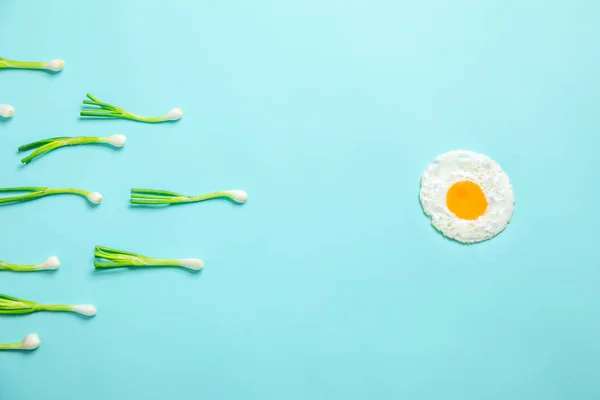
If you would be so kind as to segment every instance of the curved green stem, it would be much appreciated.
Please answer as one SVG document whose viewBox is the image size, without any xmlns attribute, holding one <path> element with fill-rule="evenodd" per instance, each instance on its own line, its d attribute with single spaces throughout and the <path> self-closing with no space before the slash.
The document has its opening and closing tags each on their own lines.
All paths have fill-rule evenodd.
<svg viewBox="0 0 600 400">
<path fill-rule="evenodd" d="M 204 201 L 217 198 L 229 198 L 233 200 L 234 200 L 234 197 L 230 194 L 224 191 L 218 191 L 211 193 L 207 194 L 198 196 L 192 196 L 191 199 L 192 201 L 197 202 Z"/>
<path fill-rule="evenodd" d="M 84 190 L 80 189 L 64 188 L 47 188 L 46 191 L 46 195 L 72 194 L 77 195 L 88 198 L 91 193 L 91 192 Z"/>
<path fill-rule="evenodd" d="M 154 117 L 147 117 L 138 115 L 124 111 L 121 116 L 125 119 L 133 120 L 141 122 L 152 123 L 156 123 L 168 121 L 168 119 L 166 115 Z"/>
</svg>

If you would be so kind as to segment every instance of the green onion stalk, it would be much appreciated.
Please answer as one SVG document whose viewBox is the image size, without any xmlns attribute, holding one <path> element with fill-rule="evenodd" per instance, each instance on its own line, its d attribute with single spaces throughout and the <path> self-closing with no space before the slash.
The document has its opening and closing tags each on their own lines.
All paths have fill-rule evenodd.
<svg viewBox="0 0 600 400">
<path fill-rule="evenodd" d="M 85 106 L 96 106 L 93 108 L 83 108 L 80 113 L 80 117 L 111 118 L 117 118 L 126 119 L 149 123 L 157 123 L 171 121 L 175 121 L 181 119 L 183 115 L 183 111 L 179 108 L 175 108 L 171 110 L 166 114 L 162 116 L 150 117 L 141 116 L 130 112 L 124 109 L 101 101 L 89 93 L 87 93 L 88 99 L 82 101 Z"/>
<path fill-rule="evenodd" d="M 0 57 L 0 69 L 6 68 L 7 69 L 24 69 L 47 70 L 55 72 L 61 71 L 64 68 L 65 64 L 63 60 L 57 59 L 45 62 L 36 62 L 18 61 L 10 60 Z"/>
<path fill-rule="evenodd" d="M 40 311 L 69 312 L 77 313 L 82 315 L 91 317 L 96 315 L 96 308 L 92 305 L 78 305 L 56 304 L 42 304 L 27 300 L 25 300 L 0 294 L 0 314 L 15 315 L 28 314 Z"/>
<path fill-rule="evenodd" d="M 66 188 L 62 189 L 57 188 L 37 187 L 17 187 L 13 188 L 0 188 L 0 193 L 4 193 L 27 192 L 27 193 L 19 195 L 0 197 L 0 204 L 15 203 L 28 201 L 52 195 L 69 194 L 78 195 L 84 197 L 93 204 L 99 204 L 102 200 L 102 194 L 98 192 L 91 192 L 83 190 Z"/>
<path fill-rule="evenodd" d="M 190 258 L 184 259 L 173 259 L 153 258 L 134 253 L 114 249 L 101 246 L 95 246 L 95 258 L 107 260 L 105 261 L 95 261 L 94 265 L 96 269 L 109 269 L 135 267 L 181 267 L 196 271 L 202 269 L 204 265 L 203 260 Z"/>
<path fill-rule="evenodd" d="M 7 344 L 0 344 L 0 351 L 5 350 L 28 350 L 28 351 L 37 349 L 41 344 L 41 340 L 37 334 L 29 334 L 20 342 L 11 343 Z"/>
<path fill-rule="evenodd" d="M 91 144 L 108 144 L 120 148 L 124 146 L 126 142 L 126 137 L 121 134 L 116 134 L 111 136 L 95 137 L 86 137 L 82 136 L 76 137 L 58 137 L 46 139 L 23 145 L 18 148 L 19 152 L 35 149 L 30 155 L 22 159 L 21 162 L 28 165 L 32 160 L 56 149 L 67 146 L 71 146 Z"/>
<path fill-rule="evenodd" d="M 43 262 L 39 264 L 33 265 L 26 265 L 7 263 L 0 260 L 0 271 L 26 272 L 40 271 L 49 270 L 55 270 L 59 268 L 61 264 L 59 259 L 55 256 L 51 256 Z"/>
<path fill-rule="evenodd" d="M 212 199 L 221 198 L 227 198 L 238 203 L 245 203 L 249 197 L 244 190 L 225 190 L 197 196 L 189 196 L 173 192 L 161 190 L 136 188 L 132 188 L 130 203 L 136 205 L 168 205 L 175 204 L 199 202 Z"/>
</svg>

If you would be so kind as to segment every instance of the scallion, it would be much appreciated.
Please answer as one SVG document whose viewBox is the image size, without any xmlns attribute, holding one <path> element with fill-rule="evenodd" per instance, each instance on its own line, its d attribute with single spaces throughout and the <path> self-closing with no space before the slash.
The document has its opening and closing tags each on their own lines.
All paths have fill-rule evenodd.
<svg viewBox="0 0 600 400">
<path fill-rule="evenodd" d="M 126 142 L 126 137 L 121 134 L 116 134 L 111 136 L 95 137 L 86 137 L 82 136 L 76 137 L 56 137 L 38 141 L 21 146 L 18 149 L 19 152 L 35 149 L 30 155 L 21 160 L 22 163 L 27 164 L 36 158 L 56 149 L 67 146 L 83 145 L 88 144 L 108 144 L 119 148 L 124 146 Z"/>
<path fill-rule="evenodd" d="M 7 344 L 0 344 L 0 350 L 34 350 L 38 348 L 41 344 L 41 340 L 37 334 L 29 334 L 20 342 L 13 343 Z"/>
<path fill-rule="evenodd" d="M 77 305 L 55 304 L 42 304 L 27 300 L 25 300 L 0 294 L 0 314 L 8 314 L 12 315 L 23 314 L 27 314 L 42 311 L 72 312 L 87 316 L 92 316 L 96 315 L 96 308 L 92 305 Z"/>
<path fill-rule="evenodd" d="M 4 68 L 17 69 L 27 69 L 48 70 L 56 72 L 61 71 L 64 67 L 65 64 L 63 60 L 57 59 L 45 62 L 29 62 L 9 60 L 4 58 L 0 57 L 0 69 Z"/>
<path fill-rule="evenodd" d="M 218 198 L 228 198 L 238 203 L 245 203 L 248 197 L 247 193 L 242 190 L 228 190 L 220 191 L 198 196 L 189 196 L 173 192 L 160 190 L 150 189 L 132 188 L 130 203 L 137 205 L 166 205 L 197 202 Z"/>
<path fill-rule="evenodd" d="M 0 271 L 26 272 L 40 271 L 47 270 L 55 270 L 59 268 L 61 264 L 59 260 L 56 256 L 51 256 L 46 260 L 42 263 L 34 265 L 26 265 L 7 263 L 0 260 Z"/>
<path fill-rule="evenodd" d="M 94 265 L 96 269 L 107 269 L 129 267 L 158 267 L 173 266 L 187 268 L 193 270 L 199 270 L 203 268 L 204 264 L 202 260 L 196 259 L 165 259 L 153 258 L 134 253 L 109 248 L 100 246 L 96 246 L 95 251 L 95 257 L 108 261 L 95 261 Z"/>
<path fill-rule="evenodd" d="M 84 100 L 82 104 L 89 106 L 95 106 L 100 108 L 83 108 L 80 113 L 80 117 L 111 118 L 117 118 L 134 120 L 140 122 L 155 123 L 179 120 L 183 115 L 183 111 L 176 107 L 163 116 L 155 117 L 147 117 L 134 114 L 122 108 L 100 101 L 95 97 L 88 93 L 87 94 L 88 99 Z"/>
<path fill-rule="evenodd" d="M 99 204 L 102 200 L 102 194 L 98 192 L 93 192 L 77 189 L 71 189 L 67 188 L 63 189 L 42 187 L 17 187 L 13 188 L 0 188 L 0 193 L 27 192 L 29 193 L 19 195 L 4 197 L 0 197 L 0 204 L 14 203 L 32 200 L 51 195 L 66 194 L 72 194 L 84 197 L 94 204 Z"/>
</svg>

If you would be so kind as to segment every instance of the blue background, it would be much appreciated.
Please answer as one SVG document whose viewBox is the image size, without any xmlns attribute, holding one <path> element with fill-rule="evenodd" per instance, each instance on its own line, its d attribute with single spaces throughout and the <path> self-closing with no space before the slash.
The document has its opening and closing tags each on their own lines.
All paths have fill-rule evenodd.
<svg viewBox="0 0 600 400">
<path fill-rule="evenodd" d="M 0 399 L 460 399 L 595 399 L 600 397 L 600 306 L 597 243 L 600 76 L 600 3 L 593 0 L 259 1 L 5 1 L 0 2 L 1 57 L 20 60 L 65 59 L 67 68 L 60 73 L 0 70 L 0 102 L 15 106 L 15 118 L 0 123 L 0 175 L 2 187 L 30 185 L 79 188 L 103 192 L 105 201 L 97 208 L 76 196 L 56 197 L 0 208 L 0 260 L 33 263 L 58 255 L 64 264 L 57 273 L 0 274 L 0 292 L 42 302 L 94 303 L 100 313 L 93 319 L 46 313 L 17 317 L 0 317 L 0 342 L 10 342 L 36 331 L 44 343 L 35 353 L 0 353 Z M 494 240 L 468 247 L 445 239 L 431 227 L 418 202 L 420 174 L 439 153 L 461 148 L 481 152 L 498 161 L 512 180 L 517 201 L 512 224 Z M 199 257 L 207 263 L 201 274 L 174 269 L 95 273 L 91 265 L 96 244 L 162 257 Z M 151 187 L 196 194 L 222 189 L 245 189 L 251 198 L 241 207 L 223 200 L 156 210 L 129 208 L 130 187 Z M 129 143 L 120 151 L 96 146 L 57 150 L 22 169 L 17 146 L 50 136 L 105 135 L 126 133 Z M 151 125 L 119 120 L 80 121 L 77 113 L 86 92 L 146 116 L 181 107 L 186 114 L 179 123 Z"/>
</svg>

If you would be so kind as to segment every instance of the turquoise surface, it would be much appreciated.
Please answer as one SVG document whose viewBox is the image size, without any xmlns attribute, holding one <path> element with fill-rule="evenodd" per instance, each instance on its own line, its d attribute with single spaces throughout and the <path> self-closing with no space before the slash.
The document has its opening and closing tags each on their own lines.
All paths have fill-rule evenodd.
<svg viewBox="0 0 600 400">
<path fill-rule="evenodd" d="M 0 70 L 0 101 L 16 108 L 14 119 L 0 122 L 0 186 L 42 185 L 102 191 L 105 201 L 95 208 L 79 197 L 63 196 L 0 208 L 0 260 L 35 263 L 56 254 L 64 264 L 56 273 L 26 274 L 0 273 L 0 292 L 43 302 L 94 303 L 99 313 L 93 320 L 61 313 L 0 318 L 0 342 L 10 342 L 36 331 L 44 343 L 35 353 L 0 353 L 0 399 L 446 399 L 600 399 L 600 306 L 597 243 L 600 79 L 600 2 L 590 0 L 264 1 L 4 1 L 0 3 L 1 56 L 19 60 L 65 59 L 62 73 Z M 512 179 L 517 202 L 513 222 L 496 239 L 467 247 L 445 239 L 432 228 L 418 203 L 419 176 L 438 154 L 461 147 L 493 157 Z M 96 243 L 159 257 L 197 257 L 205 260 L 205 270 L 197 274 L 178 269 L 94 272 L 92 262 Z M 159 209 L 130 209 L 128 190 L 136 185 L 197 194 L 223 189 L 245 189 L 251 197 L 245 206 L 219 201 Z M 21 168 L 17 146 L 50 136 L 105 135 L 124 132 L 129 142 L 120 152 L 101 146 L 60 149 Z M 178 123 L 151 125 L 119 120 L 81 121 L 77 115 L 86 92 L 140 114 L 156 115 L 180 106 L 186 114 Z"/>
</svg>

